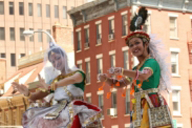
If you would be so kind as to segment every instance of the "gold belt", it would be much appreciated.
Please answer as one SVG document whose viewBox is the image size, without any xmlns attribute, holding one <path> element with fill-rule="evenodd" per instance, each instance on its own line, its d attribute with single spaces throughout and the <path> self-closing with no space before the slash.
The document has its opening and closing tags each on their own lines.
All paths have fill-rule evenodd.
<svg viewBox="0 0 192 128">
<path fill-rule="evenodd" d="M 134 96 L 136 100 L 136 119 L 137 120 L 133 121 L 133 126 L 135 127 L 139 127 L 141 124 L 142 117 L 141 112 L 141 99 L 144 98 L 146 99 L 149 104 L 149 106 L 153 106 L 153 105 L 148 95 L 148 94 L 152 93 L 156 93 L 160 90 L 158 88 L 154 88 L 145 90 L 142 90 L 141 87 L 138 93 L 137 91 L 134 95 Z"/>
<path fill-rule="evenodd" d="M 67 86 L 64 86 L 63 88 L 67 95 L 69 96 L 70 100 L 70 101 L 77 100 L 83 100 L 84 99 L 83 96 L 79 96 L 77 97 L 73 96 L 71 92 L 67 90 Z"/>
</svg>

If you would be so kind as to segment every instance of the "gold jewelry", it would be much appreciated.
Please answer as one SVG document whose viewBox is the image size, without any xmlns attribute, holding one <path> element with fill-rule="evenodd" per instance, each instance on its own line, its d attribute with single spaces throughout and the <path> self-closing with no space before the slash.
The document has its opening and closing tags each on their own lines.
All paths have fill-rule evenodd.
<svg viewBox="0 0 192 128">
<path fill-rule="evenodd" d="M 28 96 L 24 95 L 24 97 L 29 98 L 31 97 L 31 93 L 29 92 Z"/>
<path fill-rule="evenodd" d="M 124 68 L 122 68 L 122 74 L 121 72 L 122 76 L 124 72 Z"/>
<path fill-rule="evenodd" d="M 47 92 L 48 90 L 41 88 L 36 89 L 42 92 Z"/>
<path fill-rule="evenodd" d="M 104 82 L 106 82 L 108 80 L 107 76 Z"/>
</svg>

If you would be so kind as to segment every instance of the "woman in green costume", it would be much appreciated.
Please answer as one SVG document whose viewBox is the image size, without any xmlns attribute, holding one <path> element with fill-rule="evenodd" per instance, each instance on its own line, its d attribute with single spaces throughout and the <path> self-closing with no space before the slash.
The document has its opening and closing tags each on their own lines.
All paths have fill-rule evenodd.
<svg viewBox="0 0 192 128">
<path fill-rule="evenodd" d="M 113 86 L 116 88 L 121 88 L 131 84 L 131 92 L 130 90 L 131 95 L 134 95 L 134 99 L 132 99 L 133 106 L 133 110 L 131 113 L 131 128 L 152 128 L 156 127 L 161 128 L 169 128 L 173 127 L 170 112 L 166 102 L 162 96 L 161 96 L 160 92 L 165 92 L 170 91 L 171 86 L 170 79 L 170 74 L 169 70 L 170 70 L 169 64 L 167 64 L 166 59 L 168 54 L 165 54 L 165 50 L 163 48 L 163 44 L 152 36 L 140 30 L 142 26 L 147 18 L 147 11 L 143 6 L 139 11 L 138 15 L 137 15 L 132 19 L 130 27 L 131 31 L 135 31 L 128 35 L 126 39 L 126 43 L 133 56 L 137 57 L 139 64 L 131 70 L 127 70 L 120 67 L 113 67 L 108 70 L 111 75 L 120 75 L 124 77 L 120 80 L 111 78 L 106 74 L 100 74 L 99 77 L 100 81 L 105 82 L 109 85 L 112 86 L 119 82 L 119 86 Z"/>
</svg>

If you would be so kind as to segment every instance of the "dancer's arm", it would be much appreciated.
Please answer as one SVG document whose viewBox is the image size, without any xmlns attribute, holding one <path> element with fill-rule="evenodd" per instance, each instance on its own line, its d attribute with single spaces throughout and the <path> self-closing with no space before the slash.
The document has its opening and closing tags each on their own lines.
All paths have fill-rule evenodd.
<svg viewBox="0 0 192 128">
<path fill-rule="evenodd" d="M 121 88 L 126 86 L 130 84 L 130 80 L 125 78 L 124 78 L 120 80 L 115 79 L 111 78 L 108 77 L 107 74 L 103 73 L 105 74 L 100 74 L 99 76 L 99 80 L 102 82 L 106 82 L 106 84 L 110 85 L 108 86 L 115 85 L 119 82 L 119 86 L 112 86 L 115 88 Z"/>
<path fill-rule="evenodd" d="M 77 72 L 71 76 L 68 77 L 59 81 L 56 83 L 55 84 L 56 88 L 59 87 L 66 86 L 72 84 L 78 83 L 82 82 L 84 78 L 83 77 L 81 73 L 79 72 Z"/>
<path fill-rule="evenodd" d="M 126 76 L 132 78 L 133 79 L 137 78 L 137 80 L 143 81 L 148 79 L 153 73 L 153 72 L 152 68 L 147 67 L 142 70 L 143 71 L 130 70 L 124 69 L 120 67 L 115 67 L 113 68 L 114 70 L 113 74 Z"/>
<path fill-rule="evenodd" d="M 29 91 L 29 89 L 25 86 L 27 85 L 20 84 L 16 82 L 14 82 L 13 81 L 12 86 L 14 89 L 15 90 L 17 90 L 25 96 L 29 97 L 30 100 L 33 101 L 44 98 L 46 96 L 50 93 L 47 92 L 43 92 L 41 91 L 33 92 L 33 93 Z"/>
</svg>

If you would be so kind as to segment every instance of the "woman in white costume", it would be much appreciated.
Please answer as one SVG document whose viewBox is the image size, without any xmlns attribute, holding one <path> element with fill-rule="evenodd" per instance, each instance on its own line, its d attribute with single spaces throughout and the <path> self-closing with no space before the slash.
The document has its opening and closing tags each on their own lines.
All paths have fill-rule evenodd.
<svg viewBox="0 0 192 128">
<path fill-rule="evenodd" d="M 85 84 L 85 79 L 86 77 L 84 72 L 78 69 L 70 69 L 67 62 L 67 56 L 65 52 L 62 48 L 58 46 L 54 43 L 50 43 L 50 47 L 48 51 L 45 56 L 46 62 L 52 64 L 54 71 L 50 70 L 45 76 L 49 76 L 48 81 L 50 82 L 45 83 L 45 81 L 39 77 L 40 84 L 37 92 L 31 93 L 26 86 L 13 82 L 12 85 L 13 87 L 25 96 L 29 98 L 29 100 L 34 101 L 41 99 L 45 99 L 45 101 L 49 104 L 48 106 L 34 107 L 28 109 L 23 115 L 22 124 L 24 128 L 86 128 L 101 128 L 102 126 L 100 121 L 101 115 L 101 109 L 95 106 L 83 101 L 84 92 Z M 56 78 L 52 78 L 54 73 L 52 72 L 60 72 Z M 52 99 L 56 100 L 56 104 L 51 104 Z"/>
</svg>

